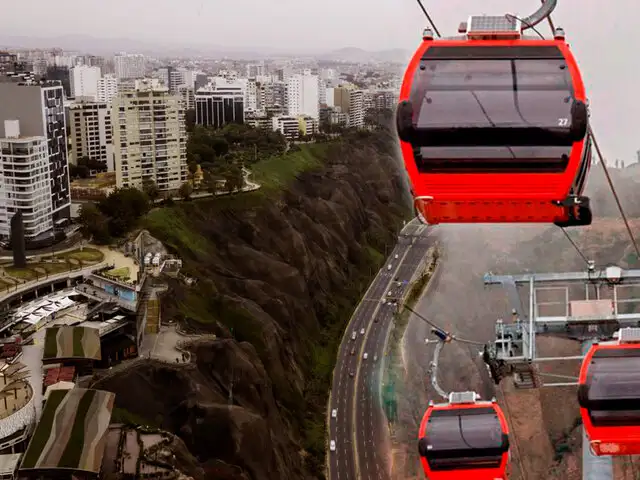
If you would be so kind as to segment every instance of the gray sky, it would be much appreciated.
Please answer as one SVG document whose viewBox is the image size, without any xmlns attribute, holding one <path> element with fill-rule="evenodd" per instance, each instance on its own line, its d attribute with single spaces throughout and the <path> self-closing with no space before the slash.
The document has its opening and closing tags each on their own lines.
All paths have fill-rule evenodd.
<svg viewBox="0 0 640 480">
<path fill-rule="evenodd" d="M 0 31 L 7 34 L 44 37 L 69 34 L 83 34 L 106 38 L 130 38 L 178 45 L 183 43 L 241 47 L 257 46 L 287 48 L 294 46 L 315 51 L 351 46 L 374 50 L 396 48 L 415 49 L 426 21 L 414 0 L 240 0 L 58 0 L 53 8 L 43 8 L 46 0 L 0 0 L 11 4 L 0 17 Z M 591 101 L 594 128 L 607 155 L 631 161 L 640 147 L 640 130 L 635 124 L 640 115 L 640 100 L 634 88 L 638 81 L 638 54 L 640 43 L 636 20 L 640 11 L 640 3 L 633 0 L 560 0 L 553 19 L 566 30 L 568 39 L 581 66 Z M 471 14 L 501 14 L 507 12 L 522 16 L 527 15 L 539 5 L 537 0 L 423 0 L 444 35 L 455 33 L 459 22 Z M 549 27 L 545 24 L 539 27 L 546 36 Z"/>
</svg>

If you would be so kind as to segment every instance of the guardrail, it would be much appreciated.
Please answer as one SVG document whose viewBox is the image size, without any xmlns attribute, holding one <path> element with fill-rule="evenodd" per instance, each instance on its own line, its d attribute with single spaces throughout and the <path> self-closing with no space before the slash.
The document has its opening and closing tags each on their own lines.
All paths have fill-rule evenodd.
<svg viewBox="0 0 640 480">
<path fill-rule="evenodd" d="M 72 278 L 76 278 L 97 270 L 111 266 L 106 261 L 89 266 L 80 266 L 76 268 L 71 268 L 70 270 L 58 273 L 45 275 L 36 279 L 23 282 L 0 292 L 0 303 L 10 298 L 15 295 L 28 291 L 41 285 L 43 285 L 57 281 Z"/>
</svg>

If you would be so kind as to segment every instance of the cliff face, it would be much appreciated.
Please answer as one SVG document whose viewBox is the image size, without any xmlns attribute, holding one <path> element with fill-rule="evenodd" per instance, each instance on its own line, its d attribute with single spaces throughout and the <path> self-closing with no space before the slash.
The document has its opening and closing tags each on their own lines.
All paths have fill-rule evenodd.
<svg viewBox="0 0 640 480">
<path fill-rule="evenodd" d="M 410 203 L 399 164 L 393 157 L 393 139 L 368 135 L 354 136 L 344 143 L 310 147 L 308 151 L 316 152 L 315 168 L 299 174 L 279 193 L 273 187 L 224 199 L 183 203 L 169 209 L 151 212 L 148 230 L 184 259 L 183 273 L 199 280 L 192 288 L 174 280 L 162 306 L 163 321 L 175 319 L 192 331 L 215 333 L 219 339 L 200 342 L 192 347 L 196 361 L 189 365 L 166 365 L 144 361 L 99 383 L 99 387 L 117 392 L 116 404 L 179 435 L 200 462 L 208 478 L 253 479 L 289 479 L 318 477 L 323 470 L 325 410 L 331 372 L 341 333 L 358 298 L 382 260 L 385 245 L 392 245 L 402 220 L 408 216 Z M 232 406 L 228 407 L 230 384 L 234 384 Z"/>
</svg>

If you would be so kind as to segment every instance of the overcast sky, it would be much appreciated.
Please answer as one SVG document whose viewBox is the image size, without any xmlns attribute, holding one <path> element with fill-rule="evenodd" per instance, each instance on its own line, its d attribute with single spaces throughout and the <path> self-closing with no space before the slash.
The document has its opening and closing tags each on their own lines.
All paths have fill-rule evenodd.
<svg viewBox="0 0 640 480">
<path fill-rule="evenodd" d="M 0 31 L 5 34 L 43 36 L 82 34 L 108 38 L 130 38 L 172 44 L 209 44 L 219 46 L 249 47 L 256 46 L 287 48 L 295 47 L 318 51 L 351 46 L 374 50 L 397 48 L 415 49 L 426 21 L 414 0 L 240 0 L 58 0 L 53 7 L 45 7 L 46 0 L 0 0 L 11 5 L 0 14 Z M 562 26 L 582 68 L 591 101 L 593 125 L 607 154 L 628 161 L 635 160 L 635 153 L 640 147 L 640 129 L 635 125 L 640 112 L 637 90 L 640 35 L 637 25 L 640 3 L 633 0 L 560 0 L 554 16 L 555 23 Z M 443 35 L 454 34 L 459 23 L 471 14 L 502 14 L 507 12 L 522 16 L 529 14 L 538 6 L 538 0 L 424 0 Z M 539 27 L 547 35 L 548 27 L 544 24 Z"/>
</svg>

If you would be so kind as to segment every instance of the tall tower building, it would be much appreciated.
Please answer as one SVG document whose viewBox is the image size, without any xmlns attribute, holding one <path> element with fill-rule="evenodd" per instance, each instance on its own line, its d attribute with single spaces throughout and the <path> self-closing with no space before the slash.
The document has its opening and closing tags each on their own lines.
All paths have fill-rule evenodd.
<svg viewBox="0 0 640 480">
<path fill-rule="evenodd" d="M 70 155 L 73 163 L 77 164 L 79 159 L 85 157 L 103 163 L 107 171 L 114 171 L 114 154 L 112 136 L 111 110 L 106 102 L 77 101 L 69 106 L 69 125 L 71 150 Z"/>
<path fill-rule="evenodd" d="M 121 53 L 114 57 L 115 72 L 117 79 L 133 79 L 142 78 L 145 76 L 146 68 L 146 59 L 144 55 L 140 54 L 131 54 Z"/>
<path fill-rule="evenodd" d="M 76 98 L 81 97 L 88 97 L 95 101 L 98 95 L 98 83 L 101 76 L 100 68 L 83 65 L 74 67 L 70 71 L 70 86 L 72 96 Z"/>
<path fill-rule="evenodd" d="M 167 89 L 153 84 L 140 83 L 134 91 L 118 93 L 112 100 L 113 143 L 115 150 L 115 160 L 116 182 L 118 187 L 131 187 L 142 188 L 146 180 L 154 181 L 160 191 L 176 191 L 188 178 L 186 147 L 185 110 L 180 97 L 169 94 Z"/>
<path fill-rule="evenodd" d="M 317 120 L 319 116 L 319 89 L 318 76 L 306 72 L 301 75 L 300 74 L 292 75 L 288 80 L 287 86 L 288 96 L 288 114 L 291 116 L 307 115 Z"/>
<path fill-rule="evenodd" d="M 0 237 L 9 238 L 11 234 L 11 221 L 16 213 L 22 212 L 25 240 L 27 244 L 39 240 L 44 240 L 53 235 L 52 201 L 47 138 L 43 135 L 37 136 L 21 135 L 19 120 L 4 120 L 3 125 L 3 133 L 0 138 Z"/>
<path fill-rule="evenodd" d="M 118 92 L 118 87 L 117 78 L 112 74 L 106 74 L 98 80 L 97 87 L 97 100 L 100 102 L 105 102 L 109 103 L 112 99 Z"/>
<path fill-rule="evenodd" d="M 54 223 L 69 218 L 71 202 L 70 198 L 65 111 L 63 101 L 64 94 L 63 89 L 59 82 L 44 82 L 39 85 L 22 85 L 15 83 L 0 83 L 0 138 L 6 138 L 4 120 L 18 120 L 20 135 L 26 137 L 45 137 L 47 142 L 48 166 L 48 180 L 50 184 L 50 205 Z"/>
</svg>

